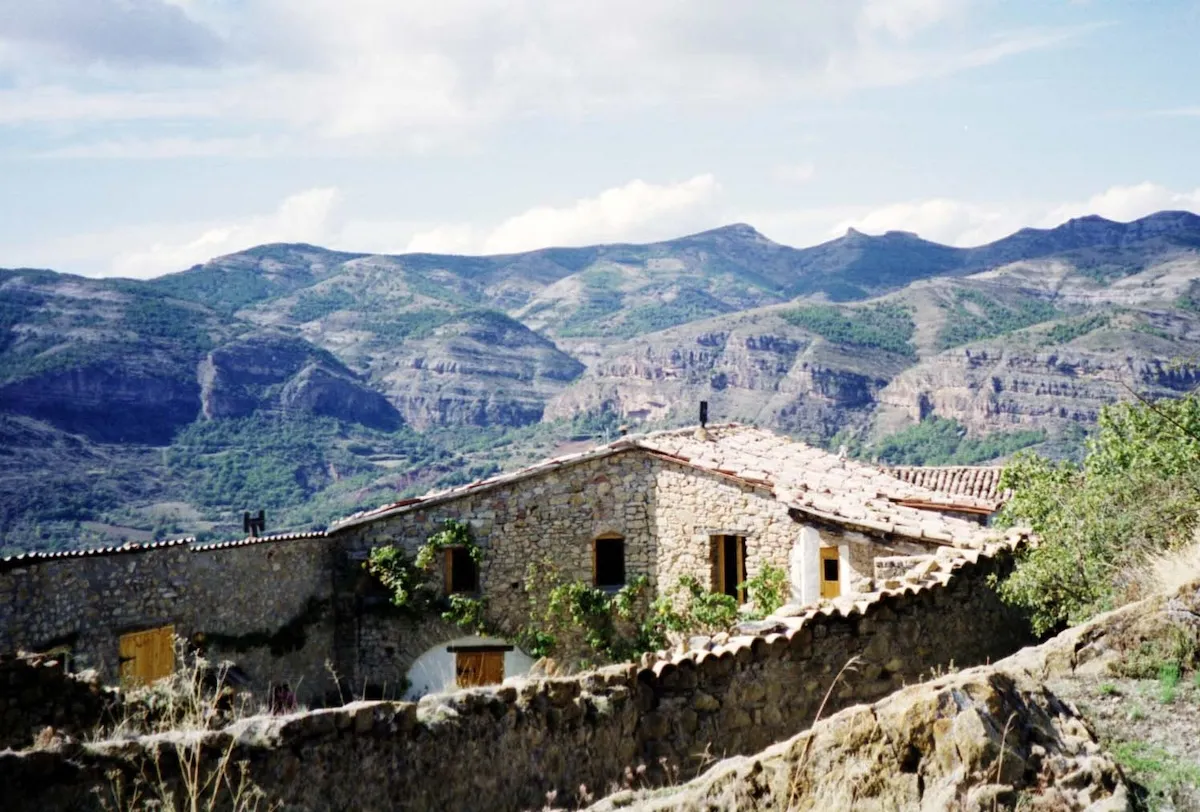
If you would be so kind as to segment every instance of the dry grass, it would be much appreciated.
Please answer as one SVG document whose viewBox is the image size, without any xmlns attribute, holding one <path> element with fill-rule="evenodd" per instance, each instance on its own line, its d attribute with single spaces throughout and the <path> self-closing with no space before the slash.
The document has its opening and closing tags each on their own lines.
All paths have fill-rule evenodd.
<svg viewBox="0 0 1200 812">
<path fill-rule="evenodd" d="M 220 729 L 236 720 L 264 711 L 249 695 L 236 693 L 228 684 L 228 663 L 213 668 L 205 659 L 188 651 L 183 640 L 176 640 L 176 671 L 169 677 L 130 692 L 120 718 L 96 731 L 95 739 L 124 739 L 153 734 L 171 734 L 146 746 L 150 758 L 129 770 L 110 771 L 108 793 L 100 801 L 105 808 L 125 812 L 154 809 L 160 812 L 206 812 L 217 809 L 247 812 L 274 808 L 260 788 L 252 781 L 246 761 L 234 761 L 235 739 L 229 736 L 216 751 L 202 746 L 205 732 Z"/>
<path fill-rule="evenodd" d="M 821 719 L 831 696 L 848 671 L 856 671 L 861 658 L 857 655 L 848 659 L 837 674 L 827 690 L 819 706 L 815 717 L 809 728 L 810 732 L 798 761 L 792 772 L 792 778 L 789 784 L 789 796 L 787 808 L 794 809 L 801 792 L 801 777 L 809 755 L 813 738 L 812 730 Z"/>
<path fill-rule="evenodd" d="M 1200 578 L 1200 528 L 1188 544 L 1153 556 L 1134 574 L 1133 580 L 1135 589 L 1138 594 L 1146 596 L 1175 594 L 1181 587 Z"/>
</svg>

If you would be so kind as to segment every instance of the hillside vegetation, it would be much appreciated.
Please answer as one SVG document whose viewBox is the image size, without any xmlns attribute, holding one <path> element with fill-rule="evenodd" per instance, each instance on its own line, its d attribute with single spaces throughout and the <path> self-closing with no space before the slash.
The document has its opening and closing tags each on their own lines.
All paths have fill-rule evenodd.
<svg viewBox="0 0 1200 812">
<path fill-rule="evenodd" d="M 694 422 L 697 402 L 707 399 L 713 419 L 751 422 L 873 459 L 911 463 L 982 462 L 1029 446 L 1055 456 L 1072 456 L 1103 407 L 1135 390 L 1151 398 L 1180 395 L 1200 382 L 1200 313 L 1193 304 L 1200 275 L 1200 216 L 1166 211 L 1128 224 L 1085 217 L 1048 230 L 1025 230 L 979 249 L 953 249 L 898 231 L 875 237 L 855 232 L 810 249 L 780 245 L 742 224 L 659 243 L 559 248 L 495 257 L 357 254 L 304 245 L 263 245 L 151 281 L 97 280 L 31 269 L 0 270 L 0 546 L 5 550 L 140 540 L 173 533 L 235 534 L 241 510 L 271 509 L 271 530 L 321 526 L 328 518 L 426 488 L 459 482 L 552 453 L 562 442 L 604 441 L 624 422 L 640 429 Z"/>
</svg>

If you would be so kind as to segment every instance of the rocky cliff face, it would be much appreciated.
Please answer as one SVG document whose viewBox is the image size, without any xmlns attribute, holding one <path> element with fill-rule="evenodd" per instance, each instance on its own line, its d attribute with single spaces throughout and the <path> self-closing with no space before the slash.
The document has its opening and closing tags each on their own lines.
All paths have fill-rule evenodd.
<svg viewBox="0 0 1200 812">
<path fill-rule="evenodd" d="M 201 412 L 206 419 L 244 417 L 259 409 L 277 409 L 335 417 L 375 428 L 393 429 L 402 423 L 398 412 L 381 393 L 374 391 L 331 355 L 321 351 L 302 339 L 273 331 L 261 331 L 238 339 L 211 351 L 199 366 Z"/>
<path fill-rule="evenodd" d="M 1129 398 L 1131 389 L 1147 397 L 1177 396 L 1200 385 L 1200 368 L 1182 359 L 1195 345 L 1190 341 L 1169 341 L 1143 334 L 1113 333 L 1064 346 L 1046 348 L 1001 342 L 989 342 L 950 350 L 926 359 L 897 375 L 878 394 L 878 408 L 874 418 L 881 431 L 910 424 L 932 414 L 956 419 L 971 430 L 981 434 L 1016 427 L 1038 427 L 1058 431 L 1072 424 L 1092 425 L 1105 405 Z"/>
</svg>

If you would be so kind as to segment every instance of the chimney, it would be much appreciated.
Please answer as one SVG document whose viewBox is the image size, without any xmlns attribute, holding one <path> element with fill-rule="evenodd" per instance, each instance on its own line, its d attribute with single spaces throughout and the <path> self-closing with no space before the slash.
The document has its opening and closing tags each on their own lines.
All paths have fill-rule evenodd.
<svg viewBox="0 0 1200 812">
<path fill-rule="evenodd" d="M 701 401 L 699 405 L 699 425 L 694 435 L 697 440 L 703 441 L 707 441 L 709 437 L 706 427 L 708 419 L 708 405 L 707 401 Z"/>
<path fill-rule="evenodd" d="M 256 537 L 265 530 L 265 511 L 260 509 L 257 516 L 253 517 L 249 511 L 245 511 L 243 515 L 243 532 L 249 537 Z"/>
</svg>

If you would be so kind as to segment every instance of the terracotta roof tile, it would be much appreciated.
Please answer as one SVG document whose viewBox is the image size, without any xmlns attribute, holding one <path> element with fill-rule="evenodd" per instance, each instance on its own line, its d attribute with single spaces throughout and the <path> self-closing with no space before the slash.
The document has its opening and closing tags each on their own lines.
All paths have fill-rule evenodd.
<svg viewBox="0 0 1200 812">
<path fill-rule="evenodd" d="M 897 533 L 917 540 L 976 547 L 995 536 L 995 532 L 971 522 L 941 514 L 937 509 L 964 508 L 987 514 L 994 506 L 986 500 L 967 495 L 941 493 L 866 464 L 859 463 L 763 429 L 735 424 L 709 426 L 702 434 L 695 427 L 621 438 L 613 443 L 563 457 L 544 460 L 526 468 L 350 516 L 331 526 L 331 531 L 458 498 L 466 494 L 534 477 L 563 466 L 639 449 L 686 466 L 772 488 L 776 497 L 801 513 L 826 521 L 887 533 Z"/>
<path fill-rule="evenodd" d="M 896 466 L 882 469 L 886 473 L 907 483 L 941 493 L 989 501 L 997 506 L 1010 497 L 1010 492 L 1001 490 L 999 484 L 1003 468 L 998 466 Z"/>
</svg>

